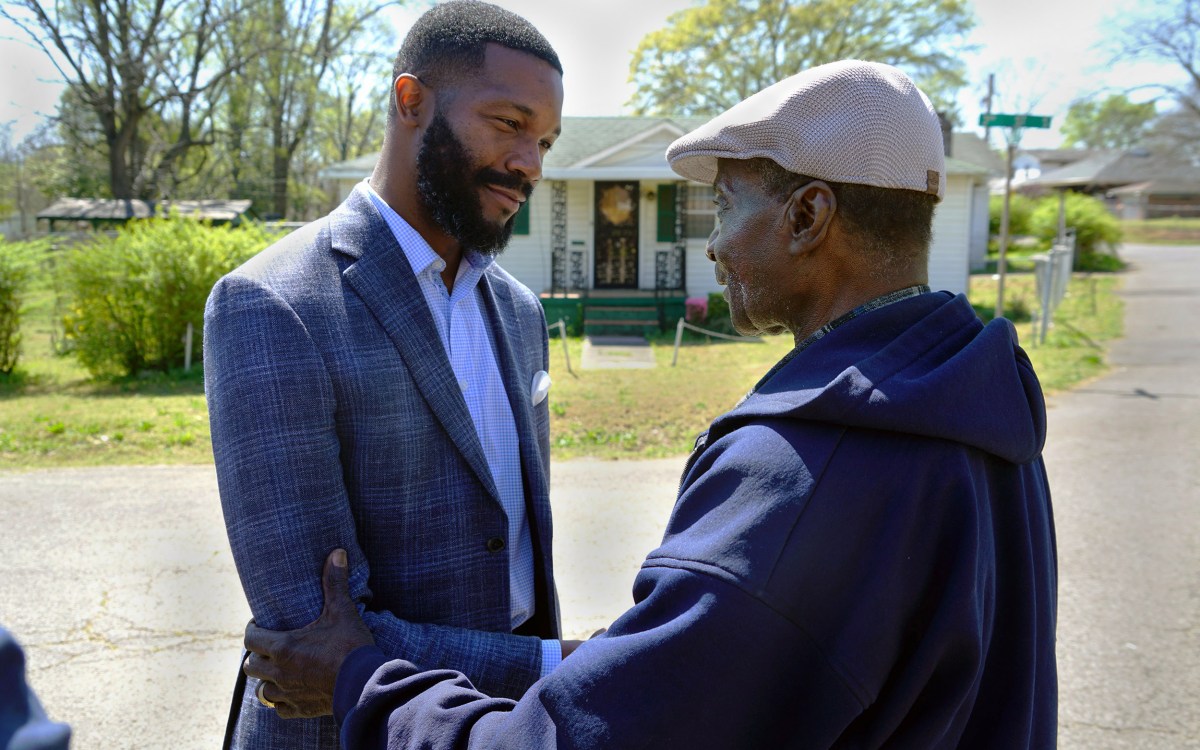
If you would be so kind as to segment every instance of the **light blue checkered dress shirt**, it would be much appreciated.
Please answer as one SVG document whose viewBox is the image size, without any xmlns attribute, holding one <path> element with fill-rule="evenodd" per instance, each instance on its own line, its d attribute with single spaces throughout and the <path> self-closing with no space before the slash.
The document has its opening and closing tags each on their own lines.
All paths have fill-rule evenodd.
<svg viewBox="0 0 1200 750">
<path fill-rule="evenodd" d="M 447 265 L 422 236 L 385 202 L 365 180 L 355 188 L 365 191 L 395 236 L 410 264 L 430 310 L 453 371 L 457 378 L 508 519 L 508 546 L 512 625 L 514 629 L 533 615 L 535 604 L 532 540 L 526 510 L 517 431 L 509 400 L 500 374 L 491 332 L 483 317 L 478 283 L 494 259 L 474 251 L 466 251 L 458 269 L 452 292 L 448 292 L 441 276 Z M 542 676 L 548 674 L 561 660 L 561 648 L 558 641 L 542 641 Z"/>
</svg>

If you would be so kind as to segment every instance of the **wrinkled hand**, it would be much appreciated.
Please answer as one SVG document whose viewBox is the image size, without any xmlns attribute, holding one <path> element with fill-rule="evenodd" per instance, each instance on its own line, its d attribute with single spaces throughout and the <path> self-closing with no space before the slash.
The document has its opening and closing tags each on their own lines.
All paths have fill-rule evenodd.
<svg viewBox="0 0 1200 750">
<path fill-rule="evenodd" d="M 358 647 L 374 644 L 373 636 L 361 619 L 349 594 L 348 569 L 345 550 L 336 549 L 327 557 L 323 572 L 324 608 L 317 620 L 299 629 L 290 631 L 271 631 L 258 627 L 252 619 L 246 630 L 244 644 L 251 653 L 245 661 L 244 670 L 248 676 L 264 681 L 263 696 L 275 704 L 275 709 L 282 718 L 307 718 L 332 714 L 334 685 L 338 671 L 347 655 Z"/>
</svg>

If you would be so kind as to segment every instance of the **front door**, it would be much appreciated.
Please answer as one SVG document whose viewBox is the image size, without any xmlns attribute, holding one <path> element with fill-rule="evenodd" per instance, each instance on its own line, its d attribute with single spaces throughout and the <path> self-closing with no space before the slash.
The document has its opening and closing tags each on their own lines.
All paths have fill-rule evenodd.
<svg viewBox="0 0 1200 750">
<path fill-rule="evenodd" d="M 599 289 L 636 289 L 638 285 L 639 182 L 595 182 L 595 266 L 594 271 L 595 287 Z"/>
</svg>

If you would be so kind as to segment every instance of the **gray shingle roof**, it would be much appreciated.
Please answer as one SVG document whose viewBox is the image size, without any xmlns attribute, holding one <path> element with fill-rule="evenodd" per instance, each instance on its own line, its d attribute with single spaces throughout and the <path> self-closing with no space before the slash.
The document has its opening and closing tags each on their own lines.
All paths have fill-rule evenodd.
<svg viewBox="0 0 1200 750">
<path fill-rule="evenodd" d="M 631 140 L 666 123 L 673 125 L 682 133 L 690 132 L 711 119 L 706 117 L 669 117 L 608 116 L 604 117 L 564 117 L 562 133 L 546 157 L 543 167 L 548 172 L 566 170 L 593 156 Z M 992 169 L 987 158 L 988 148 L 975 136 L 982 149 L 967 142 L 965 155 L 956 151 L 946 164 L 949 174 L 973 174 Z M 370 174 L 379 155 L 373 154 L 348 161 L 330 165 L 318 173 L 324 179 L 359 179 Z M 667 169 L 664 152 L 663 167 Z M 954 144 L 959 144 L 958 133 Z M 1003 171 L 1002 162 L 999 169 Z"/>
<path fill-rule="evenodd" d="M 62 198 L 37 214 L 37 219 L 60 220 L 124 220 L 166 215 L 168 211 L 173 210 L 184 216 L 216 221 L 231 221 L 250 209 L 251 200 L 183 200 L 152 203 L 136 199 L 112 199 Z"/>
<path fill-rule="evenodd" d="M 1168 179 L 1185 183 L 1200 181 L 1200 169 L 1185 161 L 1162 154 L 1157 154 L 1144 149 L 1132 149 L 1128 151 L 1110 151 L 1098 152 L 1085 159 L 1045 173 L 1025 184 L 1047 187 L 1085 187 L 1105 188 L 1158 179 Z"/>
</svg>

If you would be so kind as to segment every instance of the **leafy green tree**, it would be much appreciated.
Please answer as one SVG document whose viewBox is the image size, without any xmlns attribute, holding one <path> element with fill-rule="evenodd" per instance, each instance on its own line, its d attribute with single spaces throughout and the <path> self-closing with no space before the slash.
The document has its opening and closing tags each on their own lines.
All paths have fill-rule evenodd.
<svg viewBox="0 0 1200 750">
<path fill-rule="evenodd" d="M 1076 242 L 1075 270 L 1081 270 L 1095 267 L 1099 265 L 1092 256 L 1104 255 L 1115 248 L 1122 238 L 1120 224 L 1100 199 L 1080 193 L 1068 192 L 1065 198 L 1065 222 L 1067 227 L 1075 230 Z M 1057 238 L 1059 203 L 1058 196 L 1048 195 L 1038 201 L 1030 219 L 1030 230 L 1048 246 Z"/>
<path fill-rule="evenodd" d="M 1009 236 L 1018 236 L 1029 235 L 1031 228 L 1031 220 L 1036 204 L 1034 200 L 1019 193 L 1014 193 L 1010 196 L 1009 213 Z M 1002 221 L 1004 197 L 1000 195 L 991 195 L 989 199 L 989 234 L 994 236 L 999 235 Z"/>
<path fill-rule="evenodd" d="M 680 11 L 669 17 L 667 26 L 646 36 L 634 52 L 629 74 L 638 89 L 630 103 L 638 114 L 711 115 L 725 109 L 769 85 L 805 69 L 841 59 L 856 58 L 894 64 L 916 79 L 940 111 L 952 112 L 955 92 L 965 84 L 965 68 L 961 55 L 966 50 L 965 37 L 975 23 L 966 0 L 708 0 L 702 5 Z"/>
<path fill-rule="evenodd" d="M 99 234 L 93 241 L 71 249 L 64 258 L 61 274 L 65 290 L 64 332 L 79 361 L 94 375 L 132 376 L 147 370 L 167 370 L 181 367 L 185 360 L 183 338 L 189 322 L 197 334 L 201 332 L 205 299 L 216 281 L 272 241 L 260 226 L 215 227 L 190 219 L 173 217 L 136 221 L 125 225 L 114 238 Z M 200 336 L 193 342 L 195 352 L 200 352 Z"/>
<path fill-rule="evenodd" d="M 0 375 L 11 375 L 19 362 L 21 338 L 21 312 L 24 295 L 28 288 L 31 276 L 38 263 L 44 258 L 48 248 L 48 242 L 44 240 L 25 242 L 5 242 L 4 236 L 0 234 Z"/>
<path fill-rule="evenodd" d="M 1126 149 L 1140 143 L 1145 137 L 1156 114 L 1155 102 L 1132 103 L 1125 94 L 1112 94 L 1102 101 L 1090 100 L 1079 100 L 1071 103 L 1061 130 L 1064 138 L 1063 146 L 1099 149 Z"/>
</svg>

